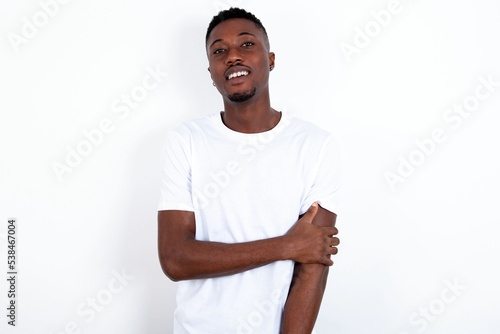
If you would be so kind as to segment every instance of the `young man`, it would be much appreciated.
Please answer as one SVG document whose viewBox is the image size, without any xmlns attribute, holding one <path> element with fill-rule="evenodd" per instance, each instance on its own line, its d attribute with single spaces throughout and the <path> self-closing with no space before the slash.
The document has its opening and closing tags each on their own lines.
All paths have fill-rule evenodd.
<svg viewBox="0 0 500 334">
<path fill-rule="evenodd" d="M 336 193 L 339 181 L 338 149 L 330 134 L 311 124 L 271 108 L 268 85 L 269 75 L 275 65 L 275 55 L 271 52 L 267 33 L 261 22 L 252 14 L 235 7 L 216 15 L 209 25 L 206 36 L 206 47 L 211 77 L 223 100 L 224 111 L 185 123 L 168 134 L 163 154 L 161 197 L 158 216 L 159 254 L 162 269 L 171 280 L 178 281 L 177 306 L 174 318 L 174 333 L 222 334 L 227 333 L 311 333 L 320 307 L 332 254 L 336 254 L 339 241 L 335 227 Z"/>
</svg>

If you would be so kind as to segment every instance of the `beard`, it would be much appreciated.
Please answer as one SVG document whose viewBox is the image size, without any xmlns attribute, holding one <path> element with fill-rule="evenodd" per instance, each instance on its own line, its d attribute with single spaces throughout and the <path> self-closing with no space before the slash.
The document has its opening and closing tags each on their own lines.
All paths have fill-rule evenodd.
<svg viewBox="0 0 500 334">
<path fill-rule="evenodd" d="M 256 92 L 256 88 L 255 87 L 251 89 L 251 90 L 243 92 L 239 92 L 228 95 L 228 99 L 233 102 L 244 102 L 248 100 L 254 96 Z"/>
</svg>

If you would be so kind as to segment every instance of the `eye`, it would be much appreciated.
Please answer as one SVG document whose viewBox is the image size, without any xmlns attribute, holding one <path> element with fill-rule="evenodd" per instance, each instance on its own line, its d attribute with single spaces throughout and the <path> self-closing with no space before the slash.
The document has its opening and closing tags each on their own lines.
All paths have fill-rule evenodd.
<svg viewBox="0 0 500 334">
<path fill-rule="evenodd" d="M 253 46 L 254 44 L 254 42 L 248 41 L 244 43 L 243 42 L 242 46 L 249 47 L 249 46 Z"/>
<path fill-rule="evenodd" d="M 225 51 L 223 50 L 225 49 L 218 48 L 220 49 L 215 49 L 213 52 L 213 54 L 219 54 Z"/>
</svg>

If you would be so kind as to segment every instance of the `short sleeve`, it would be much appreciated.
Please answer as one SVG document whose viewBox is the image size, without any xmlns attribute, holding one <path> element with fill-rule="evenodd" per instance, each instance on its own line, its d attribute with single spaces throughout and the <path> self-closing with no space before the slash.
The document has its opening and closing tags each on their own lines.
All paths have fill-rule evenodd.
<svg viewBox="0 0 500 334">
<path fill-rule="evenodd" d="M 325 141 L 318 158 L 319 163 L 317 168 L 316 173 L 313 177 L 313 181 L 311 187 L 302 204 L 300 214 L 304 214 L 312 203 L 317 202 L 325 209 L 337 214 L 339 198 L 338 190 L 340 186 L 340 151 L 337 143 L 331 134 L 328 139 Z"/>
<path fill-rule="evenodd" d="M 172 131 L 167 134 L 162 150 L 161 169 L 160 173 L 161 179 L 161 186 L 160 199 L 158 207 L 158 211 L 167 210 L 173 210 L 194 211 L 192 198 L 191 173 L 190 161 L 191 155 L 188 140 L 175 131 Z"/>
</svg>

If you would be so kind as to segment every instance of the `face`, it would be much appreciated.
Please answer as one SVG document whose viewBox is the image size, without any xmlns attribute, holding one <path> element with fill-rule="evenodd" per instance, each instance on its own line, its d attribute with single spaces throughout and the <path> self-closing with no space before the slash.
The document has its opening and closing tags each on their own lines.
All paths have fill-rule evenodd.
<svg viewBox="0 0 500 334">
<path fill-rule="evenodd" d="M 212 79 L 225 101 L 236 102 L 245 102 L 268 89 L 269 72 L 274 66 L 274 53 L 269 52 L 269 44 L 264 32 L 251 21 L 244 19 L 230 19 L 217 25 L 210 34 L 207 44 L 207 54 L 209 62 L 209 69 Z"/>
</svg>

